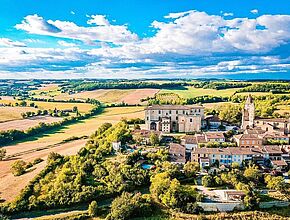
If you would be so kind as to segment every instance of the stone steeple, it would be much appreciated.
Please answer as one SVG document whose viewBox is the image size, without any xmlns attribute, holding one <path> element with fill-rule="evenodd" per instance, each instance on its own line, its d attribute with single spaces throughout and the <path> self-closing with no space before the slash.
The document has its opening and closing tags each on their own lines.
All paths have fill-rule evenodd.
<svg viewBox="0 0 290 220">
<path fill-rule="evenodd" d="M 249 94 L 249 95 L 247 99 L 242 113 L 243 113 L 242 118 L 242 124 L 241 128 L 244 129 L 252 128 L 254 127 L 255 111 L 255 107 L 253 99 L 253 97 Z"/>
</svg>

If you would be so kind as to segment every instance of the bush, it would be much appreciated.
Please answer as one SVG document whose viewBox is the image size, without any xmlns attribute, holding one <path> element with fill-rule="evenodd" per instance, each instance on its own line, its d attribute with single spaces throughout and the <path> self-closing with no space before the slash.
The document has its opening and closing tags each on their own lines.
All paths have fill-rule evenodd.
<svg viewBox="0 0 290 220">
<path fill-rule="evenodd" d="M 5 158 L 6 154 L 6 149 L 0 149 L 0 161 L 1 161 Z"/>
<path fill-rule="evenodd" d="M 37 158 L 33 161 L 33 165 L 35 165 L 44 161 L 42 158 Z"/>
<path fill-rule="evenodd" d="M 127 193 L 129 192 L 125 192 L 119 197 L 118 197 L 112 202 L 110 214 L 107 217 L 108 220 L 117 220 L 115 219 L 122 220 L 129 219 L 135 217 L 144 217 L 150 215 L 152 212 L 152 205 L 150 199 L 143 198 L 141 194 L 139 193 L 135 194 Z"/>
<path fill-rule="evenodd" d="M 14 162 L 11 167 L 11 170 L 14 176 L 19 176 L 25 173 L 26 168 L 26 164 L 25 161 L 21 160 L 18 160 Z"/>
<path fill-rule="evenodd" d="M 89 206 L 88 209 L 88 214 L 92 217 L 93 217 L 97 216 L 98 210 L 98 205 L 96 201 L 92 201 Z"/>
</svg>

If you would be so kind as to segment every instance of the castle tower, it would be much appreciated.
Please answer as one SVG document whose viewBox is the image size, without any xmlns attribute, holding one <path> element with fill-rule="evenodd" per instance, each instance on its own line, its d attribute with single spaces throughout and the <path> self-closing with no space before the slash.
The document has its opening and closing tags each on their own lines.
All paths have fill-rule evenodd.
<svg viewBox="0 0 290 220">
<path fill-rule="evenodd" d="M 242 124 L 241 128 L 244 129 L 252 128 L 254 127 L 255 111 L 255 107 L 253 99 L 250 93 L 246 101 L 242 116 Z"/>
</svg>

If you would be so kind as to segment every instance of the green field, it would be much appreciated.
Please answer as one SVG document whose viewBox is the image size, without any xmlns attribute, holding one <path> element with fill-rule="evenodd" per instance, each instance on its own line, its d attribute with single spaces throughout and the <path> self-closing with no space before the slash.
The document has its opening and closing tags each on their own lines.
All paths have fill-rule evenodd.
<svg viewBox="0 0 290 220">
<path fill-rule="evenodd" d="M 132 118 L 144 118 L 144 107 L 115 107 L 113 108 L 106 108 L 102 114 L 93 117 L 64 127 L 59 130 L 50 132 L 50 133 L 29 139 L 17 144 L 18 146 L 23 145 L 23 149 L 25 149 L 27 145 L 38 147 L 42 146 L 41 147 L 49 145 L 53 145 L 74 136 L 80 137 L 82 136 L 86 136 L 90 135 L 98 129 L 98 127 L 107 122 L 110 123 L 115 124 L 123 118 L 131 119 Z"/>
<path fill-rule="evenodd" d="M 178 95 L 182 98 L 194 98 L 194 97 L 207 95 L 212 96 L 223 96 L 221 97 L 232 96 L 238 89 L 239 88 L 229 89 L 220 90 L 208 89 L 199 88 L 189 87 L 183 87 L 186 89 L 163 89 L 158 93 L 174 93 Z"/>
</svg>

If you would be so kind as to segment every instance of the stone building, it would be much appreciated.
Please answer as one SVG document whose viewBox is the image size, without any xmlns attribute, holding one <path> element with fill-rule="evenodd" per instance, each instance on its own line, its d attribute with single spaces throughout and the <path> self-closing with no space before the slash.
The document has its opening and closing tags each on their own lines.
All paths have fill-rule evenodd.
<svg viewBox="0 0 290 220">
<path fill-rule="evenodd" d="M 200 106 L 194 106 L 172 105 L 155 105 L 145 108 L 145 119 L 146 129 L 151 130 L 161 131 L 165 133 L 176 132 L 193 132 L 201 130 L 202 122 L 204 118 L 204 107 Z"/>
<path fill-rule="evenodd" d="M 254 101 L 251 95 L 249 95 L 246 101 L 245 106 L 242 113 L 242 123 L 241 128 L 244 130 L 251 129 L 255 128 L 255 129 L 259 128 L 263 131 L 272 132 L 280 132 L 286 134 L 290 134 L 290 119 L 276 118 L 265 118 L 255 117 L 255 108 Z"/>
<path fill-rule="evenodd" d="M 245 106 L 242 113 L 242 129 L 247 129 L 252 128 L 254 127 L 255 111 L 255 107 L 253 99 L 251 95 L 249 95 L 246 101 Z"/>
</svg>

